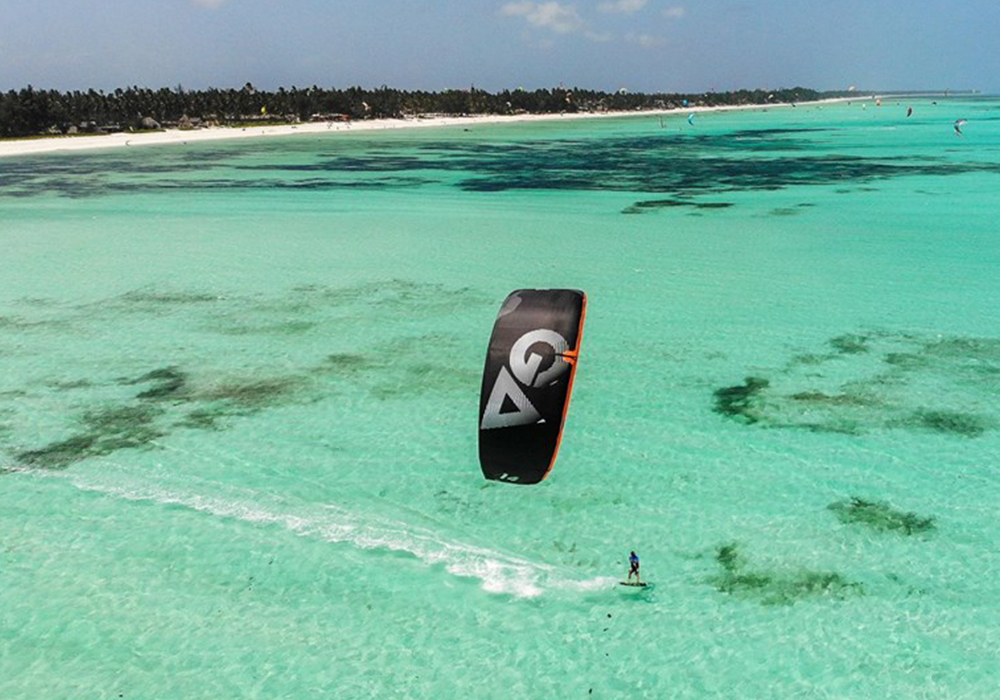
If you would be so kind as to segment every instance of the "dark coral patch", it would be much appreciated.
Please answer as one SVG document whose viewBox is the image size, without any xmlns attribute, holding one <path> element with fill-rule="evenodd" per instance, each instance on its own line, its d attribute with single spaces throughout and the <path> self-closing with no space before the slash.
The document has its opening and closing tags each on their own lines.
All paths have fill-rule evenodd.
<svg viewBox="0 0 1000 700">
<path fill-rule="evenodd" d="M 821 392 L 811 391 L 794 394 L 789 397 L 796 401 L 821 405 L 832 406 L 872 406 L 877 404 L 878 402 L 869 397 L 854 394 L 844 393 L 831 395 Z"/>
<path fill-rule="evenodd" d="M 741 419 L 750 424 L 758 422 L 761 418 L 761 412 L 758 398 L 762 391 L 768 387 L 769 383 L 767 379 L 749 376 L 745 378 L 744 384 L 717 389 L 714 393 L 715 401 L 714 411 L 728 417 Z"/>
<path fill-rule="evenodd" d="M 857 435 L 872 430 L 903 430 L 934 433 L 973 439 L 1000 427 L 1000 418 L 993 398 L 1000 389 L 1000 339 L 938 336 L 931 340 L 906 332 L 871 331 L 864 333 L 847 333 L 830 339 L 831 352 L 823 354 L 795 354 L 786 362 L 780 376 L 781 391 L 768 386 L 764 380 L 749 380 L 743 385 L 715 390 L 715 412 L 753 424 Z"/>
<path fill-rule="evenodd" d="M 659 209 L 691 206 L 690 202 L 684 200 L 672 199 L 660 199 L 658 200 L 647 200 L 637 201 L 622 210 L 622 214 L 639 214 Z"/>
<path fill-rule="evenodd" d="M 140 289 L 125 293 L 119 298 L 123 301 L 138 304 L 177 305 L 200 304 L 210 303 L 219 301 L 221 297 L 215 294 L 177 291 L 158 291 L 150 289 Z"/>
<path fill-rule="evenodd" d="M 270 323 L 213 322 L 210 327 L 213 331 L 226 335 L 236 336 L 257 335 L 288 336 L 304 334 L 317 326 L 317 322 L 302 320 L 286 319 Z"/>
<path fill-rule="evenodd" d="M 386 280 L 341 287 L 331 287 L 313 284 L 296 287 L 295 311 L 306 309 L 320 310 L 337 309 L 350 306 L 363 307 L 367 316 L 374 314 L 404 314 L 408 316 L 430 314 L 445 314 L 467 311 L 474 306 L 492 304 L 492 299 L 470 287 L 453 288 L 438 284 L 433 284 L 397 279 Z"/>
<path fill-rule="evenodd" d="M 680 199 L 658 199 L 656 200 L 641 200 L 636 202 L 622 210 L 622 214 L 639 214 L 666 208 L 690 207 L 698 209 L 719 209 L 732 207 L 734 204 L 730 202 L 702 202 Z"/>
<path fill-rule="evenodd" d="M 8 316 L 0 316 L 0 329 L 21 331 L 46 326 L 54 326 L 63 325 L 63 322 L 58 320 L 28 320 L 20 317 Z"/>
<path fill-rule="evenodd" d="M 161 409 L 146 405 L 137 406 L 114 406 L 107 408 L 84 412 L 82 421 L 89 434 L 96 437 L 95 445 L 104 455 L 120 449 L 144 447 L 157 438 L 163 437 L 164 433 L 156 429 L 153 424 L 156 418 L 162 413 Z"/>
<path fill-rule="evenodd" d="M 306 386 L 306 378 L 296 375 L 260 378 L 233 378 L 207 386 L 190 386 L 181 398 L 186 405 L 193 406 L 182 417 L 174 422 L 174 426 L 184 428 L 216 431 L 224 429 L 226 419 L 251 416 L 273 407 L 291 402 L 296 399 L 300 389 Z"/>
<path fill-rule="evenodd" d="M 377 364 L 371 359 L 362 354 L 344 353 L 335 353 L 327 356 L 324 361 L 324 367 L 336 372 L 343 373 L 351 373 L 371 368 Z"/>
<path fill-rule="evenodd" d="M 716 558 L 717 562 L 727 571 L 735 571 L 740 568 L 745 564 L 745 560 L 736 543 L 721 546 L 717 549 Z"/>
<path fill-rule="evenodd" d="M 842 354 L 855 354 L 868 352 L 868 337 L 858 334 L 845 334 L 831 339 L 829 343 L 836 351 Z"/>
<path fill-rule="evenodd" d="M 199 430 L 214 431 L 222 430 L 223 428 L 221 421 L 233 413 L 221 410 L 201 409 L 196 409 L 189 412 L 181 419 L 174 423 L 175 427 L 187 428 Z"/>
<path fill-rule="evenodd" d="M 357 141 L 319 156 L 309 151 L 257 149 L 253 164 L 242 160 L 248 149 L 196 148 L 165 163 L 135 162 L 108 155 L 74 158 L 72 163 L 61 165 L 54 159 L 30 159 L 21 164 L 5 165 L 0 173 L 0 197 L 59 196 L 81 198 L 125 193 L 274 190 L 317 191 L 412 188 L 451 182 L 468 191 L 487 192 L 521 189 L 666 193 L 678 197 L 737 191 L 773 190 L 804 185 L 850 186 L 846 191 L 867 191 L 877 181 L 908 176 L 947 176 L 975 172 L 1000 172 L 996 162 L 969 160 L 962 154 L 936 159 L 929 156 L 870 157 L 825 153 L 825 145 L 804 129 L 762 129 L 713 134 L 642 135 L 594 138 L 541 139 L 529 142 L 402 138 L 392 144 Z"/>
<path fill-rule="evenodd" d="M 481 375 L 476 372 L 454 367 L 443 363 L 439 364 L 415 361 L 400 367 L 395 367 L 392 372 L 379 377 L 371 389 L 373 395 L 381 399 L 396 399 L 436 392 L 475 391 L 481 379 Z"/>
<path fill-rule="evenodd" d="M 27 467 L 53 470 L 63 470 L 75 462 L 91 457 L 106 456 L 119 450 L 145 448 L 165 434 L 154 426 L 154 421 L 161 411 L 148 405 L 134 406 L 115 406 L 88 411 L 82 416 L 83 431 L 64 440 L 55 442 L 38 449 L 22 451 L 16 455 L 17 462 Z"/>
<path fill-rule="evenodd" d="M 572 141 L 558 142 L 560 149 L 550 147 L 543 153 L 510 148 L 506 154 L 493 154 L 493 158 L 466 162 L 471 168 L 487 175 L 469 178 L 460 184 L 466 190 L 482 192 L 516 189 L 607 190 L 659 192 L 683 196 L 736 191 L 776 190 L 801 185 L 825 185 L 850 183 L 853 187 L 842 191 L 851 193 L 864 183 L 910 175 L 942 176 L 971 172 L 1000 172 L 1000 166 L 992 163 L 938 163 L 907 157 L 888 160 L 876 160 L 858 156 L 830 155 L 819 156 L 778 154 L 774 157 L 745 157 L 746 145 L 720 139 L 692 143 L 690 139 L 652 140 L 635 139 L 604 139 L 599 142 L 578 145 Z M 728 157 L 727 145 L 742 147 L 741 157 Z M 771 146 L 761 143 L 759 150 L 770 150 Z M 669 159 L 670 168 L 663 167 L 664 159 Z M 560 167 L 552 168 L 554 160 Z"/>
<path fill-rule="evenodd" d="M 767 571 L 750 569 L 738 545 L 732 543 L 718 547 L 716 554 L 716 561 L 722 569 L 721 573 L 709 580 L 719 592 L 756 602 L 763 605 L 790 605 L 805 599 L 825 597 L 840 599 L 865 593 L 862 585 L 848 580 L 838 573 L 806 570 L 792 571 Z"/>
<path fill-rule="evenodd" d="M 82 434 L 73 436 L 65 440 L 55 442 L 38 449 L 23 451 L 16 455 L 16 459 L 20 464 L 31 467 L 54 470 L 64 469 L 73 463 L 86 458 L 95 454 L 93 448 L 97 440 L 96 436 L 88 434 Z"/>
<path fill-rule="evenodd" d="M 145 426 L 150 424 L 163 410 L 142 404 L 134 406 L 112 406 L 104 408 L 86 411 L 83 415 L 82 420 L 83 425 L 100 436 L 107 434 L 121 434 L 133 430 L 138 426 Z"/>
<path fill-rule="evenodd" d="M 953 360 L 957 359 L 988 364 L 1000 364 L 1000 339 L 988 338 L 974 338 L 956 337 L 954 338 L 941 338 L 924 344 L 923 349 L 924 353 L 931 356 Z"/>
<path fill-rule="evenodd" d="M 174 366 L 170 366 L 149 372 L 137 378 L 129 380 L 123 380 L 121 384 L 130 385 L 151 383 L 155 385 L 137 394 L 136 398 L 147 400 L 155 399 L 176 398 L 180 396 L 187 380 L 186 374 Z"/>
<path fill-rule="evenodd" d="M 255 411 L 284 400 L 303 383 L 296 376 L 257 379 L 237 379 L 223 382 L 199 391 L 192 398 L 202 401 L 217 401 L 226 402 L 238 408 Z"/>
<path fill-rule="evenodd" d="M 843 524 L 859 524 L 879 532 L 898 532 L 908 536 L 931 531 L 936 528 L 935 518 L 919 516 L 915 513 L 898 510 L 886 503 L 877 501 L 871 501 L 857 497 L 852 497 L 848 500 L 832 503 L 828 507 Z"/>
<path fill-rule="evenodd" d="M 698 209 L 719 209 L 728 208 L 734 206 L 734 204 L 730 202 L 697 202 L 693 205 Z"/>
<path fill-rule="evenodd" d="M 833 356 L 825 354 L 804 353 L 800 354 L 794 355 L 789 362 L 789 366 L 800 365 L 821 365 Z"/>
<path fill-rule="evenodd" d="M 62 391 L 72 391 L 70 390 L 89 388 L 92 386 L 92 381 L 85 379 L 81 379 L 79 380 L 60 380 L 49 382 L 48 381 L 47 386 Z"/>
<path fill-rule="evenodd" d="M 886 354 L 884 361 L 885 363 L 899 368 L 905 370 L 919 370 L 928 366 L 928 362 L 927 358 L 919 354 L 906 352 L 893 352 Z"/>
<path fill-rule="evenodd" d="M 943 410 L 919 410 L 913 414 L 909 422 L 911 425 L 941 433 L 971 437 L 979 437 L 993 425 L 985 418 L 977 414 Z"/>
<path fill-rule="evenodd" d="M 132 397 L 124 402 L 83 412 L 68 432 L 43 438 L 37 444 L 17 439 L 10 428 L 1 436 L 17 460 L 10 468 L 65 469 L 79 460 L 107 455 L 122 449 L 148 449 L 173 429 L 223 430 L 229 418 L 251 416 L 275 406 L 322 400 L 333 393 L 358 390 L 378 400 L 405 399 L 425 393 L 475 390 L 480 378 L 478 369 L 450 366 L 445 357 L 465 353 L 465 341 L 449 333 L 395 338 L 364 346 L 364 352 L 335 352 L 312 365 L 282 374 L 225 375 L 204 366 L 196 375 L 185 367 L 167 364 L 113 380 L 115 395 L 124 389 Z M 310 318 L 300 323 L 288 309 L 305 310 L 346 324 L 362 318 L 368 324 L 375 313 L 388 319 L 464 313 L 478 305 L 493 304 L 487 296 L 471 288 L 452 288 L 440 285 L 395 279 L 337 288 L 310 284 L 293 289 L 294 293 L 275 299 L 253 297 L 229 298 L 215 294 L 158 291 L 144 288 L 97 303 L 74 308 L 87 316 L 106 312 L 163 314 L 162 306 L 187 307 L 167 312 L 198 315 L 210 301 L 209 315 L 224 315 L 227 306 L 237 305 L 240 313 L 267 319 L 267 314 L 296 325 L 294 332 L 320 323 Z M 45 385 L 62 390 L 87 390 L 103 398 L 108 388 L 103 380 L 58 380 Z M 23 390 L 0 395 L 0 401 L 28 396 Z M 428 362 L 427 347 L 435 349 Z M 261 302 L 272 307 L 261 311 Z"/>
</svg>

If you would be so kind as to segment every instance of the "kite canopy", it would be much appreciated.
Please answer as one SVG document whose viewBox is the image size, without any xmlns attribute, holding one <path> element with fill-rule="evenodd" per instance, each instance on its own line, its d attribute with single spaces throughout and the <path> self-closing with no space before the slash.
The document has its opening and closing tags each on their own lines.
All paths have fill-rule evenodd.
<svg viewBox="0 0 1000 700">
<path fill-rule="evenodd" d="M 544 479 L 554 465 L 569 403 L 586 309 L 586 296 L 581 290 L 518 290 L 510 294 L 501 307 L 492 332 L 484 372 L 479 415 L 479 451 L 481 467 L 486 478 L 520 484 L 535 484 Z"/>
</svg>

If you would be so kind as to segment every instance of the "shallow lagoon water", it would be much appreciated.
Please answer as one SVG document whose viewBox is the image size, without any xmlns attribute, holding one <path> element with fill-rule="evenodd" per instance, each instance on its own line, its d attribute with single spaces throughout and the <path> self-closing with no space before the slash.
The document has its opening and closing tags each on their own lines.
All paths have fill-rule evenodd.
<svg viewBox="0 0 1000 700">
<path fill-rule="evenodd" d="M 1000 347 L 995 216 L 1000 200 L 1000 103 L 984 99 L 826 105 L 669 118 L 643 117 L 323 136 L 0 160 L 0 697 L 481 697 L 872 698 L 985 698 L 994 694 L 1000 633 L 998 532 Z M 590 299 L 580 369 L 559 461 L 548 481 L 533 489 L 484 482 L 476 460 L 475 429 L 483 357 L 498 304 L 514 287 L 584 288 Z M 621 589 L 629 548 L 640 552 L 649 590 Z M 950 126 L 957 117 L 969 120 L 960 139 Z"/>
</svg>

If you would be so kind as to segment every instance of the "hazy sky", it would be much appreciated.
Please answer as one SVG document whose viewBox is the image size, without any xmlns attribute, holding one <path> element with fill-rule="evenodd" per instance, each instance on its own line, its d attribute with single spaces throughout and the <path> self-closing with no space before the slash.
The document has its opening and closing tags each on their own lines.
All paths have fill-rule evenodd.
<svg viewBox="0 0 1000 700">
<path fill-rule="evenodd" d="M 821 89 L 876 89 L 973 88 L 1000 93 L 1000 0 L 588 0 L 535 2 L 527 0 L 0 0 L 0 91 L 27 86 L 66 89 L 136 86 L 238 87 L 249 81 L 260 87 L 379 85 L 436 90 L 473 85 L 487 89 L 577 86 L 609 90 L 625 87 L 635 91 L 691 91 L 803 86 Z"/>
</svg>

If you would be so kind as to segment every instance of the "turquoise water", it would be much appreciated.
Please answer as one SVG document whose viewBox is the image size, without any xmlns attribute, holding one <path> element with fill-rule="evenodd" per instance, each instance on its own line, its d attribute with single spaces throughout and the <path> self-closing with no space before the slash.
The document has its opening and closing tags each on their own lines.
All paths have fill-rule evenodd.
<svg viewBox="0 0 1000 700">
<path fill-rule="evenodd" d="M 843 104 L 701 115 L 604 119 L 331 135 L 0 160 L 0 664 L 0 698 L 876 698 L 995 698 L 1000 644 L 1000 515 L 1000 335 L 997 331 L 1000 186 L 1000 102 L 983 99 Z M 528 488 L 483 481 L 476 458 L 477 407 L 486 344 L 500 301 L 519 286 L 586 289 L 590 302 L 574 396 L 558 464 L 546 483 Z M 619 588 L 630 548 L 641 555 L 647 590 Z"/>
</svg>

